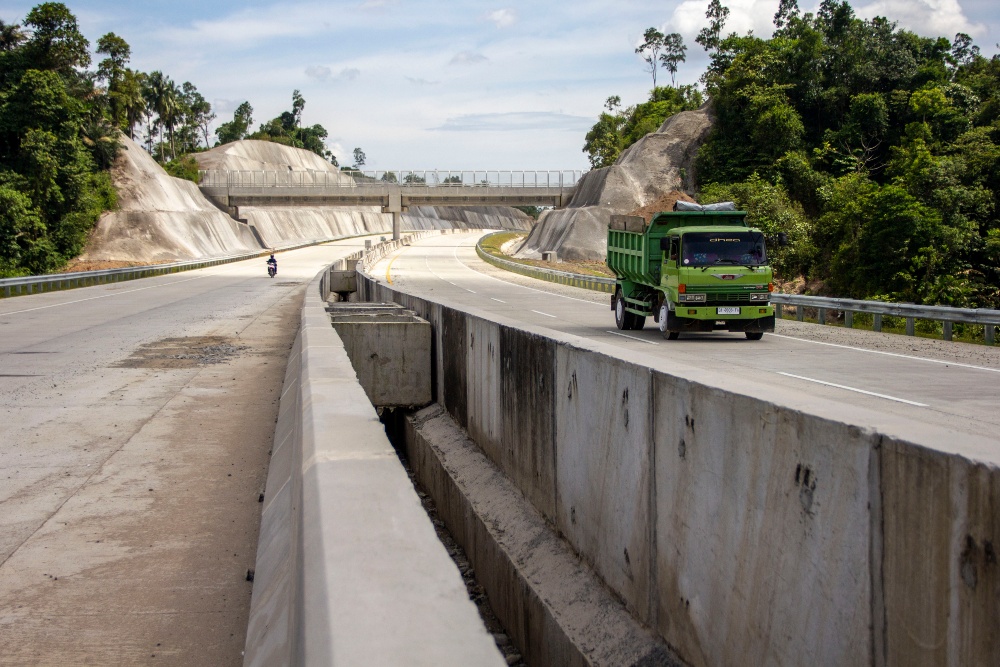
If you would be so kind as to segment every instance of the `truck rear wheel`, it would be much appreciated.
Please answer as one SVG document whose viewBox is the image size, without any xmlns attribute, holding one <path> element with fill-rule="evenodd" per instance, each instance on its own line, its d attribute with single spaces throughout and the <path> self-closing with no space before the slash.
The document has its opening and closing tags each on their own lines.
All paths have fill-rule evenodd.
<svg viewBox="0 0 1000 667">
<path fill-rule="evenodd" d="M 745 332 L 746 338 L 750 340 L 755 341 L 761 340 L 763 336 L 763 332 Z"/>
</svg>

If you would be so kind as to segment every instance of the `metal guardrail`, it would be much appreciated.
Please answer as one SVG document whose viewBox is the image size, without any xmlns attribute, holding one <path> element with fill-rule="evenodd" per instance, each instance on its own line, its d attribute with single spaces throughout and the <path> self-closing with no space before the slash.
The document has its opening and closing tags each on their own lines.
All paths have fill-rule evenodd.
<svg viewBox="0 0 1000 667">
<path fill-rule="evenodd" d="M 339 172 L 314 170 L 294 171 L 242 170 L 205 170 L 200 172 L 199 186 L 204 188 L 225 187 L 313 187 L 330 188 L 378 185 L 397 185 L 403 188 L 414 187 L 478 188 L 487 187 L 520 188 L 573 188 L 582 177 L 583 172 L 578 170 L 530 171 L 514 171 L 492 170 L 478 171 L 412 170 L 388 171 L 343 171 Z"/>
<path fill-rule="evenodd" d="M 951 307 L 893 303 L 836 298 L 794 295 L 776 293 L 771 295 L 771 302 L 775 304 L 777 317 L 782 317 L 782 306 L 788 305 L 796 307 L 796 319 L 803 321 L 805 308 L 817 309 L 817 321 L 825 325 L 828 311 L 838 311 L 844 313 L 845 327 L 853 328 L 853 313 L 867 313 L 873 315 L 873 330 L 881 332 L 884 316 L 905 317 L 906 335 L 915 335 L 915 319 L 943 322 L 943 340 L 952 340 L 953 323 L 982 325 L 984 329 L 984 341 L 989 345 L 994 345 L 996 337 L 996 327 L 1000 325 L 1000 310 L 956 308 Z"/>
<path fill-rule="evenodd" d="M 853 328 L 853 313 L 868 313 L 873 315 L 873 330 L 881 332 L 883 317 L 888 316 L 905 318 L 906 335 L 915 336 L 915 319 L 943 322 L 943 339 L 949 341 L 953 339 L 953 323 L 982 325 L 984 329 L 984 342 L 990 346 L 996 343 L 996 329 L 1000 324 L 1000 310 L 955 308 L 942 306 L 931 306 L 773 293 L 770 300 L 775 305 L 776 317 L 782 317 L 782 306 L 792 306 L 796 308 L 796 319 L 804 322 L 804 308 L 817 310 L 819 323 L 826 324 L 827 312 L 836 311 L 844 313 L 845 327 Z M 489 254 L 482 247 L 482 242 L 492 235 L 486 235 L 478 242 L 476 248 L 481 259 L 500 268 L 539 279 L 575 286 L 602 292 L 613 292 L 615 280 L 531 266 L 499 258 Z"/>
<path fill-rule="evenodd" d="M 13 278 L 0 279 L 0 287 L 3 297 L 9 297 L 64 290 L 162 275 L 203 268 L 265 256 L 275 251 L 291 250 L 328 242 L 335 239 L 319 239 L 306 242 L 248 253 L 165 264 L 60 274 L 51 274 Z"/>
</svg>

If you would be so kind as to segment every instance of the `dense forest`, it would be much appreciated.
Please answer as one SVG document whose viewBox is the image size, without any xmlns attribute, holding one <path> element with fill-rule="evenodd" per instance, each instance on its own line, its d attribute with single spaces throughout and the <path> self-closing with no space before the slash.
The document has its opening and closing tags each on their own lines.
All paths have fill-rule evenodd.
<svg viewBox="0 0 1000 667">
<path fill-rule="evenodd" d="M 781 0 L 772 38 L 723 34 L 728 10 L 717 0 L 712 0 L 698 42 L 710 53 L 710 66 L 701 78 L 717 122 L 696 160 L 701 202 L 735 200 L 764 230 L 788 232 L 792 244 L 777 254 L 776 268 L 785 280 L 804 276 L 816 292 L 837 296 L 971 307 L 1000 308 L 1000 224 L 996 208 L 1000 184 L 1000 57 L 984 58 L 967 34 L 951 39 L 922 37 L 900 28 L 888 18 L 858 19 L 847 2 L 824 0 L 815 15 L 800 12 L 795 0 Z M 595 167 L 612 163 L 618 152 L 639 138 L 631 128 L 657 126 L 666 116 L 647 112 L 661 100 L 671 100 L 670 114 L 699 102 L 689 88 L 655 88 L 649 102 L 615 113 L 615 97 L 587 137 L 585 149 Z M 637 50 L 646 61 L 669 46 L 663 35 L 647 33 L 647 43 Z"/>
<path fill-rule="evenodd" d="M 34 7 L 19 25 L 0 22 L 0 278 L 52 272 L 80 253 L 100 214 L 117 204 L 109 172 L 120 149 L 122 134 L 139 142 L 171 174 L 196 181 L 199 171 L 190 154 L 209 148 L 211 123 L 217 118 L 210 105 L 190 81 L 179 85 L 161 71 L 146 73 L 129 68 L 131 49 L 125 40 L 111 32 L 99 38 L 95 46 L 100 59 L 92 70 L 91 44 L 80 31 L 76 17 L 63 3 L 47 2 Z M 305 101 L 297 89 L 292 96 L 292 108 L 251 132 L 252 110 L 248 101 L 238 106 L 232 121 L 219 125 L 216 145 L 243 138 L 262 139 L 311 150 L 336 165 L 336 159 L 323 144 L 328 132 L 320 125 L 304 127 L 300 124 Z"/>
</svg>

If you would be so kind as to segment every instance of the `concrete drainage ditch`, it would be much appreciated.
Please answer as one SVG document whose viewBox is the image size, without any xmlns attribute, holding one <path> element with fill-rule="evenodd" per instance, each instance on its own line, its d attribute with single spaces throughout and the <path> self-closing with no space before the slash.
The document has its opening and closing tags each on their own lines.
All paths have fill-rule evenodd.
<svg viewBox="0 0 1000 667">
<path fill-rule="evenodd" d="M 443 409 L 432 402 L 432 334 L 430 324 L 410 310 L 393 303 L 332 302 L 325 307 L 365 391 L 379 413 L 387 435 L 409 475 L 441 541 L 461 573 L 471 600 L 475 603 L 486 626 L 509 665 L 681 665 L 675 654 L 633 618 L 626 608 Z"/>
</svg>

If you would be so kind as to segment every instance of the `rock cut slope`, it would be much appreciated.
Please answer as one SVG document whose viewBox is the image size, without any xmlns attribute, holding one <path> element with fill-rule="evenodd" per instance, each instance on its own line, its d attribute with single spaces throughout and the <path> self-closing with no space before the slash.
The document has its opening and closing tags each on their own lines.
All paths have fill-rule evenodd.
<svg viewBox="0 0 1000 667">
<path fill-rule="evenodd" d="M 392 230 L 392 216 L 381 212 L 378 207 L 296 206 L 248 207 L 240 207 L 239 214 L 257 233 L 267 246 L 274 247 L 297 241 L 365 234 L 389 234 Z M 287 172 L 306 171 L 328 172 L 347 185 L 353 178 L 312 152 L 265 141 L 243 140 L 214 148 L 194 156 L 203 170 Z M 506 207 L 414 207 L 402 216 L 402 230 L 416 230 L 458 228 L 494 228 L 518 230 L 530 230 L 533 220 L 521 211 Z"/>
<path fill-rule="evenodd" d="M 707 104 L 697 110 L 679 113 L 667 119 L 657 132 L 649 134 L 624 151 L 613 166 L 590 171 L 581 179 L 574 197 L 566 208 L 546 212 L 514 256 L 519 258 L 540 259 L 542 251 L 555 251 L 561 260 L 603 260 L 606 255 L 606 230 L 611 214 L 627 214 L 660 200 L 675 191 L 693 192 L 694 176 L 694 161 L 698 149 L 711 129 L 713 119 Z"/>
<path fill-rule="evenodd" d="M 381 213 L 378 207 L 242 207 L 239 215 L 246 223 L 238 222 L 209 202 L 194 183 L 169 176 L 136 142 L 122 137 L 123 149 L 111 174 L 118 193 L 119 208 L 102 216 L 77 264 L 100 263 L 144 263 L 167 262 L 244 253 L 314 241 L 366 234 L 389 234 L 392 230 L 392 215 Z M 321 171 L 350 184 L 351 178 L 313 152 L 264 141 L 242 140 L 194 155 L 202 169 L 292 172 Z M 466 228 L 530 229 L 533 222 L 525 213 L 508 207 L 415 207 L 402 218 L 403 230 Z"/>
<path fill-rule="evenodd" d="M 118 209 L 104 214 L 99 221 L 80 260 L 93 261 L 154 262 L 184 260 L 254 251 L 261 249 L 251 231 L 209 203 L 194 183 L 169 176 L 136 142 L 122 137 L 123 149 L 112 171 L 112 178 L 118 193 Z"/>
</svg>

